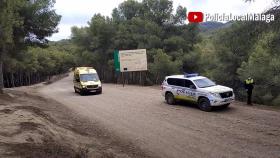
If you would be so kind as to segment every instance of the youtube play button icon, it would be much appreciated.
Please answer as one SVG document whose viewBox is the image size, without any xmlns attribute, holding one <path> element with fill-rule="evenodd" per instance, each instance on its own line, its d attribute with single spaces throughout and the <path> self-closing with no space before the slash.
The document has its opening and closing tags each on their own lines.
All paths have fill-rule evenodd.
<svg viewBox="0 0 280 158">
<path fill-rule="evenodd" d="M 196 23 L 204 22 L 203 21 L 203 13 L 201 12 L 189 12 L 187 17 L 189 22 Z"/>
</svg>

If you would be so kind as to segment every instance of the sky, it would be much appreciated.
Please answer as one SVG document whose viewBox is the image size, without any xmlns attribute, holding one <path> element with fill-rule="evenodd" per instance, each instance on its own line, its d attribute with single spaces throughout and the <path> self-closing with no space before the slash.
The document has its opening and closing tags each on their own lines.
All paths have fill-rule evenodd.
<svg viewBox="0 0 280 158">
<path fill-rule="evenodd" d="M 106 16 L 111 16 L 112 10 L 117 7 L 121 3 L 126 0 L 56 0 L 54 8 L 59 15 L 62 15 L 62 18 L 58 26 L 59 32 L 52 35 L 49 40 L 53 41 L 57 41 L 62 39 L 66 39 L 71 37 L 71 27 L 76 26 L 80 27 L 83 26 L 87 26 L 88 22 L 94 14 L 100 13 Z M 191 11 L 200 11 L 206 13 L 222 13 L 239 15 L 249 13 L 260 13 L 270 8 L 274 4 L 272 0 L 256 0 L 250 3 L 245 3 L 244 0 L 173 0 L 173 5 L 174 11 L 179 4 L 187 8 L 188 12 Z"/>
</svg>

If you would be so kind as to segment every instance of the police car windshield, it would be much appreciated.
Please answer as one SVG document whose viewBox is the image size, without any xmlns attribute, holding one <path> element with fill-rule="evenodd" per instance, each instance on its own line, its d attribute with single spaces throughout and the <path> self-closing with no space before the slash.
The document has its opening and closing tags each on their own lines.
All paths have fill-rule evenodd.
<svg viewBox="0 0 280 158">
<path fill-rule="evenodd" d="M 98 81 L 99 79 L 98 75 L 95 73 L 91 74 L 81 74 L 80 76 L 80 80 L 84 82 L 89 81 Z"/>
<path fill-rule="evenodd" d="M 204 79 L 200 79 L 194 80 L 195 84 L 200 88 L 202 88 L 211 87 L 216 85 L 214 82 L 207 78 L 202 78 Z"/>
</svg>

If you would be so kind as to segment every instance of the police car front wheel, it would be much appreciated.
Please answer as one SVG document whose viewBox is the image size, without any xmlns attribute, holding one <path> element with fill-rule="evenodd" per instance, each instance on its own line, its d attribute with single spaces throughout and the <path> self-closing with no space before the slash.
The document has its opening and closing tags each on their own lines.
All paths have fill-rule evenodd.
<svg viewBox="0 0 280 158">
<path fill-rule="evenodd" d="M 198 105 L 201 110 L 206 111 L 208 112 L 212 110 L 212 108 L 210 104 L 210 101 L 206 98 L 200 98 L 198 102 Z"/>
<path fill-rule="evenodd" d="M 168 93 L 165 95 L 165 99 L 167 103 L 171 105 L 175 104 L 175 99 L 173 94 L 172 93 Z"/>
</svg>

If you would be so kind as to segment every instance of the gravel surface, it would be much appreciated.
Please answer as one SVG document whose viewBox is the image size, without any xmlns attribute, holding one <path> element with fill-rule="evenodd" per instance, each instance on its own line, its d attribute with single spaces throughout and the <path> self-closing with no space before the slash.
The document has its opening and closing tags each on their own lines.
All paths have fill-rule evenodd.
<svg viewBox="0 0 280 158">
<path fill-rule="evenodd" d="M 165 103 L 159 89 L 147 87 L 131 86 L 126 86 L 110 84 L 103 84 L 103 94 L 82 96 L 74 93 L 72 81 L 72 75 L 40 89 L 39 93 L 44 96 L 56 100 L 83 118 L 98 122 L 100 126 L 116 136 L 132 142 L 142 150 L 152 153 L 160 157 L 169 158 L 180 158 L 185 157 L 200 158 L 205 157 L 209 158 L 226 157 L 247 157 L 280 158 L 280 115 L 279 111 L 270 110 L 253 107 L 249 107 L 238 102 L 234 103 L 227 109 L 222 110 L 218 109 L 211 112 L 203 112 L 194 106 L 187 103 L 180 103 L 179 105 L 171 106 Z"/>
</svg>

